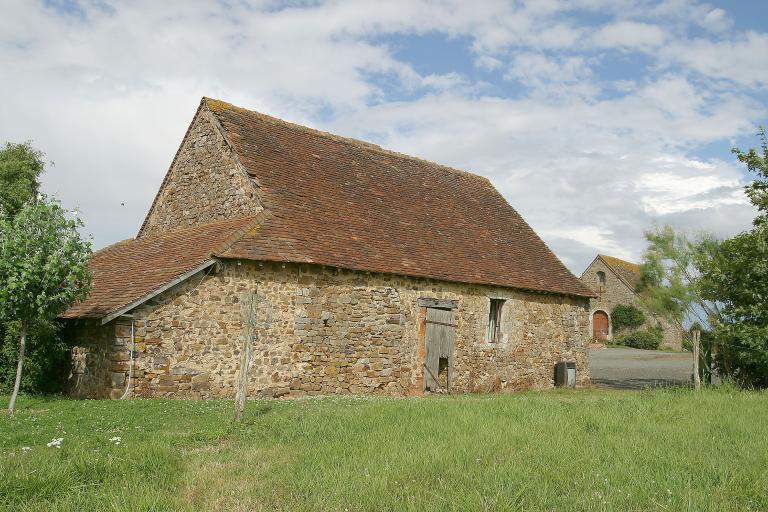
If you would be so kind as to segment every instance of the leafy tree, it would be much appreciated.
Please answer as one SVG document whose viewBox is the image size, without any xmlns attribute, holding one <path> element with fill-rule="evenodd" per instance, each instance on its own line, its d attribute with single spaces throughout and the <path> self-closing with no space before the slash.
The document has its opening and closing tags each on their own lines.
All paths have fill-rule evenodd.
<svg viewBox="0 0 768 512">
<path fill-rule="evenodd" d="M 54 393 L 60 391 L 66 382 L 69 375 L 69 348 L 60 336 L 60 322 L 46 322 L 38 320 L 31 325 L 27 334 L 24 362 L 24 369 L 19 391 L 29 393 Z M 19 322 L 7 322 L 4 337 L 0 342 L 0 393 L 10 394 L 13 389 L 18 358 Z"/>
<path fill-rule="evenodd" d="M 4 148 L 0 150 L 0 211 L 7 215 L 14 216 L 22 207 L 25 203 L 37 196 L 40 184 L 39 178 L 44 170 L 45 164 L 43 160 L 44 154 L 32 147 L 30 142 L 20 144 L 6 143 Z"/>
<path fill-rule="evenodd" d="M 26 347 L 27 336 L 38 322 L 50 322 L 76 300 L 84 300 L 90 288 L 91 279 L 87 267 L 87 262 L 91 252 L 91 240 L 83 240 L 77 229 L 83 225 L 77 217 L 67 219 L 67 214 L 57 201 L 41 197 L 26 203 L 14 217 L 6 216 L 0 220 L 0 316 L 6 323 L 15 322 L 18 326 L 19 341 L 18 360 L 14 386 L 8 410 L 13 412 L 20 387 Z"/>
<path fill-rule="evenodd" d="M 754 229 L 723 242 L 720 253 L 705 274 L 703 286 L 705 296 L 723 303 L 723 317 L 713 325 L 715 338 L 721 341 L 722 348 L 715 357 L 716 364 L 721 371 L 743 385 L 768 387 L 768 223 L 764 223 Z"/>
<path fill-rule="evenodd" d="M 702 293 L 701 276 L 718 254 L 721 242 L 709 233 L 701 233 L 694 237 L 688 235 L 669 226 L 665 226 L 646 232 L 646 239 L 650 243 L 644 254 L 641 270 L 641 277 L 637 290 L 646 306 L 653 311 L 682 327 L 683 321 L 687 319 L 706 325 L 723 318 L 718 301 L 706 299 Z"/>
<path fill-rule="evenodd" d="M 768 136 L 766 135 L 765 128 L 761 126 L 759 129 L 758 134 L 760 141 L 762 156 L 756 149 L 752 148 L 745 152 L 737 148 L 733 148 L 732 151 L 740 161 L 746 164 L 749 171 L 753 172 L 757 175 L 757 179 L 745 187 L 745 192 L 753 205 L 755 205 L 760 213 L 754 220 L 754 225 L 759 226 L 768 222 Z"/>
<path fill-rule="evenodd" d="M 623 330 L 637 328 L 644 324 L 646 319 L 642 310 L 632 305 L 618 304 L 611 313 L 611 320 L 614 332 L 618 333 Z"/>
<path fill-rule="evenodd" d="M 14 216 L 24 204 L 37 196 L 40 184 L 39 180 L 45 166 L 43 153 L 33 147 L 29 142 L 21 144 L 7 143 L 0 148 L 0 216 Z M 13 323 L 6 324 L 0 318 L 0 390 L 11 392 L 16 363 L 16 352 L 18 325 Z M 45 369 L 52 369 L 60 360 L 60 352 L 35 347 L 28 355 L 27 360 L 32 368 L 38 368 L 41 374 Z M 40 338 L 40 345 L 50 347 L 58 343 L 56 336 L 57 326 L 53 323 L 44 326 L 40 322 L 30 333 L 32 339 Z M 25 390 L 30 391 L 45 389 L 43 379 L 36 379 L 37 372 L 33 371 L 25 379 L 22 385 Z"/>
<path fill-rule="evenodd" d="M 742 233 L 723 242 L 716 256 L 705 270 L 701 282 L 702 296 L 721 305 L 722 315 L 713 322 L 713 334 L 720 346 L 715 358 L 716 364 L 721 372 L 743 385 L 768 387 L 768 142 L 764 128 L 760 127 L 758 134 L 761 144 L 761 153 L 754 149 L 743 151 L 739 149 L 732 150 L 739 160 L 747 165 L 748 170 L 756 174 L 756 179 L 744 189 L 746 194 L 759 213 L 754 222 L 755 227 L 751 231 Z"/>
</svg>

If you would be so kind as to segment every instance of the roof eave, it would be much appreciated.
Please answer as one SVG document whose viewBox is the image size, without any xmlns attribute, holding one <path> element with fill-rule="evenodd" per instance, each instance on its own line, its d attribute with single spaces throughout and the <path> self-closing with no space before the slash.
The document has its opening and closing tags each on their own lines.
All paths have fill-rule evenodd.
<svg viewBox="0 0 768 512">
<path fill-rule="evenodd" d="M 176 285 L 181 283 L 199 272 L 208 268 L 216 263 L 216 259 L 208 259 L 208 260 L 155 289 L 127 304 L 119 308 L 114 310 L 105 316 L 101 318 L 101 324 L 103 325 L 123 315 Z"/>
</svg>

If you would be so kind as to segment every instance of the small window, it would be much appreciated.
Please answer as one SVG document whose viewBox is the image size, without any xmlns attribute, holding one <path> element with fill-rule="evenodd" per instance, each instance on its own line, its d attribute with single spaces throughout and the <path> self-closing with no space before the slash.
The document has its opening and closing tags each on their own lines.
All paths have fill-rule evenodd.
<svg viewBox="0 0 768 512">
<path fill-rule="evenodd" d="M 502 299 L 492 299 L 490 301 L 489 320 L 488 324 L 487 339 L 489 343 L 497 343 L 501 338 L 500 333 L 501 313 L 504 300 Z"/>
<path fill-rule="evenodd" d="M 600 285 L 605 285 L 606 281 L 606 276 L 605 272 L 601 271 L 599 271 L 598 270 L 597 275 L 599 282 Z"/>
</svg>

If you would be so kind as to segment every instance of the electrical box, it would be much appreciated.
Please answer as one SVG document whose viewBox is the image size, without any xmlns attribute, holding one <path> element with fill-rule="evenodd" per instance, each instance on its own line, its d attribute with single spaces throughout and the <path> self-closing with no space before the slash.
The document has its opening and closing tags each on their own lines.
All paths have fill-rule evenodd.
<svg viewBox="0 0 768 512">
<path fill-rule="evenodd" d="M 576 366 L 575 362 L 568 362 L 562 361 L 555 364 L 555 385 L 558 387 L 575 387 L 576 383 Z"/>
</svg>

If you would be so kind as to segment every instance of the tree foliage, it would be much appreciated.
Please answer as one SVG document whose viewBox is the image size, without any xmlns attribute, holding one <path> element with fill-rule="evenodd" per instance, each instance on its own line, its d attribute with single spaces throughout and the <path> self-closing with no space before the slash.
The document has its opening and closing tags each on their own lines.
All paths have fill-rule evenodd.
<svg viewBox="0 0 768 512">
<path fill-rule="evenodd" d="M 614 332 L 618 333 L 626 329 L 632 329 L 637 328 L 644 324 L 646 319 L 642 310 L 632 305 L 619 304 L 615 307 L 611 313 L 611 320 Z"/>
<path fill-rule="evenodd" d="M 90 288 L 91 278 L 86 264 L 91 253 L 91 240 L 83 240 L 77 230 L 83 225 L 76 216 L 70 218 L 57 201 L 40 197 L 26 203 L 16 215 L 0 218 L 0 317 L 6 326 L 11 322 L 18 326 L 19 338 L 19 353 L 17 371 L 10 407 L 12 411 L 20 384 L 27 334 L 38 324 L 50 322 L 75 301 L 85 299 Z"/>
<path fill-rule="evenodd" d="M 751 231 L 742 233 L 722 243 L 716 255 L 704 271 L 701 280 L 702 297 L 721 305 L 721 315 L 712 324 L 717 351 L 715 361 L 719 371 L 742 385 L 768 387 L 768 142 L 764 128 L 760 127 L 758 134 L 761 148 L 744 151 L 736 148 L 732 150 L 739 160 L 746 164 L 747 168 L 756 175 L 756 179 L 745 188 L 745 193 L 759 212 L 754 222 L 755 227 Z"/>
<path fill-rule="evenodd" d="M 61 391 L 69 375 L 69 348 L 60 336 L 60 323 L 55 321 L 50 322 L 36 321 L 30 327 L 27 337 L 27 348 L 24 360 L 24 370 L 20 386 L 20 391 L 32 394 L 47 394 Z M 8 322 L 0 340 L 0 393 L 10 394 L 13 390 L 18 360 L 18 350 L 20 331 L 18 322 Z"/>
<path fill-rule="evenodd" d="M 0 221 L 0 315 L 7 320 L 28 321 L 36 318 L 53 319 L 78 299 L 84 299 L 90 288 L 90 276 L 87 269 L 87 260 L 91 253 L 91 240 L 83 240 L 78 231 L 83 223 L 75 216 L 70 218 L 58 202 L 44 197 L 29 202 L 15 217 Z"/>
<path fill-rule="evenodd" d="M 24 204 L 36 198 L 39 190 L 40 178 L 45 166 L 43 153 L 33 147 L 28 142 L 23 144 L 6 143 L 0 150 L 0 217 L 13 218 L 21 209 Z M 50 391 L 57 380 L 49 378 L 65 365 L 61 364 L 66 354 L 57 335 L 57 327 L 55 323 L 38 320 L 29 330 L 30 350 L 26 358 L 28 371 L 24 376 L 21 386 L 26 392 L 43 391 Z M 19 328 L 18 322 L 5 322 L 0 318 L 0 391 L 10 391 L 13 385 L 16 369 Z"/>
<path fill-rule="evenodd" d="M 9 216 L 14 216 L 22 207 L 26 203 L 37 196 L 40 184 L 39 179 L 44 170 L 45 164 L 43 160 L 44 154 L 32 147 L 30 142 L 20 144 L 6 143 L 4 148 L 0 150 L 0 211 Z"/>
<path fill-rule="evenodd" d="M 768 223 L 763 223 L 750 231 L 723 242 L 720 253 L 703 277 L 703 295 L 722 304 L 723 317 L 713 325 L 713 333 L 719 344 L 719 349 L 715 357 L 715 363 L 719 371 L 744 385 L 768 387 Z"/>
<path fill-rule="evenodd" d="M 699 321 L 702 325 L 709 325 L 711 321 L 720 319 L 722 314 L 718 303 L 703 296 L 701 286 L 701 274 L 709 267 L 718 253 L 721 242 L 709 233 L 701 233 L 692 237 L 669 226 L 665 226 L 646 232 L 646 238 L 649 244 L 644 254 L 641 270 L 641 278 L 637 290 L 646 306 L 656 313 L 682 326 L 684 319 Z"/>
<path fill-rule="evenodd" d="M 663 332 L 659 329 L 652 329 L 645 331 L 639 331 L 625 335 L 619 338 L 619 343 L 634 348 L 648 350 L 654 350 L 658 349 L 663 338 Z"/>
<path fill-rule="evenodd" d="M 754 223 L 757 227 L 768 222 L 768 136 L 766 135 L 765 128 L 761 126 L 758 132 L 758 136 L 760 140 L 760 152 L 754 148 L 744 151 L 734 147 L 732 151 L 741 162 L 745 163 L 749 171 L 754 173 L 758 176 L 755 181 L 745 187 L 745 192 L 753 205 L 755 205 L 760 213 L 754 220 Z"/>
</svg>

